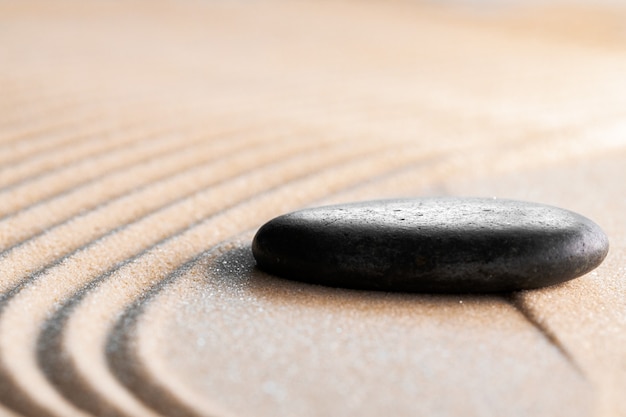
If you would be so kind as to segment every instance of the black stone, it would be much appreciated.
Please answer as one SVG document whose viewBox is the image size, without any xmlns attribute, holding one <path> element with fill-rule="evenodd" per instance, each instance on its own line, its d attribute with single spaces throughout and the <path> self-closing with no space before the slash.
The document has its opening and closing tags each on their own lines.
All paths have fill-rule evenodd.
<svg viewBox="0 0 626 417">
<path fill-rule="evenodd" d="M 265 224 L 256 234 L 252 248 L 258 267 L 265 271 L 285 278 L 323 285 L 372 290 L 426 292 L 496 292 L 538 288 L 566 281 L 587 273 L 601 263 L 608 251 L 608 239 L 599 226 L 579 214 L 547 205 L 501 199 L 459 198 L 425 198 L 363 202 L 307 209 L 280 216 Z"/>
</svg>

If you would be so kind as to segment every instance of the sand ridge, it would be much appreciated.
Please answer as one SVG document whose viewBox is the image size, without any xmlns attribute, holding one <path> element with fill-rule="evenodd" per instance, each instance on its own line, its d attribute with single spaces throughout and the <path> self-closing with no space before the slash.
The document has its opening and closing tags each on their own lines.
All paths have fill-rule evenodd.
<svg viewBox="0 0 626 417">
<path fill-rule="evenodd" d="M 268 1 L 258 3 L 136 2 L 130 4 L 88 3 L 66 0 L 53 6 L 41 1 L 0 4 L 0 363 L 0 415 L 51 416 L 441 415 L 623 416 L 626 379 L 623 365 L 625 226 L 622 220 L 626 153 L 624 114 L 626 99 L 624 39 L 617 24 L 625 12 L 617 6 L 504 6 L 341 1 L 336 3 Z M 253 232 L 270 217 L 306 206 L 363 199 L 439 194 L 494 196 L 533 200 L 577 210 L 602 224 L 609 235 L 612 251 L 598 270 L 568 284 L 538 291 L 483 297 L 375 293 L 331 289 L 279 280 L 256 271 L 248 246 Z"/>
</svg>

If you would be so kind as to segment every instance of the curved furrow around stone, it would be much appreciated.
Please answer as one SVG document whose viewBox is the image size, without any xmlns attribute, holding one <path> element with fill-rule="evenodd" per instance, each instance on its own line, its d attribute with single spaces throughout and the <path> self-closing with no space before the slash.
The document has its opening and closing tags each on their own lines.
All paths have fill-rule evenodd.
<svg viewBox="0 0 626 417">
<path fill-rule="evenodd" d="M 127 311 L 114 328 L 106 349 L 102 346 L 88 345 L 87 353 L 99 355 L 106 351 L 109 356 L 108 360 L 115 375 L 123 384 L 145 402 L 165 415 L 178 413 L 183 416 L 206 415 L 215 412 L 217 416 L 224 411 L 213 403 L 204 401 L 205 407 L 199 407 L 203 400 L 185 392 L 184 383 L 169 378 L 170 374 L 160 369 L 151 369 L 153 362 L 147 362 L 145 353 L 134 351 L 138 348 L 135 332 L 134 322 L 143 310 L 141 300 L 147 290 L 136 291 L 135 306 L 126 307 Z M 406 169 L 411 169 L 411 177 L 415 180 L 395 187 L 383 171 L 380 176 L 386 181 L 376 182 L 377 176 L 368 179 L 367 186 L 355 186 L 358 182 L 332 196 L 322 196 L 323 202 L 336 202 L 347 198 L 354 199 L 384 195 L 397 195 L 409 192 L 414 195 L 420 189 L 427 190 L 434 185 L 439 184 L 445 179 L 461 178 L 496 155 L 503 156 L 501 149 L 479 149 L 466 155 L 464 166 L 459 166 L 452 155 L 426 167 L 408 163 L 400 171 L 401 176 L 407 175 Z M 106 304 L 109 299 L 119 298 L 119 290 L 115 283 L 107 280 L 91 293 L 86 295 L 86 300 L 80 303 L 69 317 L 65 336 L 67 349 L 78 364 L 82 363 L 83 372 L 88 369 L 88 363 L 101 363 L 102 360 L 79 358 L 84 352 L 78 349 L 79 343 L 85 335 L 94 329 L 88 325 L 96 318 L 104 316 L 99 308 Z M 502 166 L 494 164 L 483 172 L 486 176 L 502 172 Z M 518 147 L 509 148 L 509 155 L 526 155 Z M 561 148 L 562 143 L 557 140 L 550 145 L 556 150 Z M 561 153 L 564 160 L 577 156 L 577 154 Z M 164 278 L 162 282 L 156 284 L 152 289 L 160 286 L 171 278 Z M 95 374 L 90 377 L 84 376 L 80 380 L 94 380 Z M 106 315 L 114 316 L 115 309 L 111 309 Z M 147 331 L 145 341 L 150 337 L 152 329 Z M 518 163 L 509 167 L 513 169 L 520 168 Z M 275 200 L 262 204 L 271 206 Z M 294 208 L 282 206 L 285 211 Z M 55 328 L 57 334 L 64 329 Z M 110 293 L 103 292 L 110 286 Z M 46 361 L 51 361 L 50 356 L 46 356 Z M 546 163 L 554 162 L 551 157 Z M 298 189 L 303 189 L 302 185 L 298 184 Z M 99 377 L 103 377 L 104 373 L 98 373 Z M 158 301 L 154 308 L 158 309 Z"/>
<path fill-rule="evenodd" d="M 107 363 L 114 376 L 127 389 L 140 400 L 163 415 L 182 417 L 196 417 L 205 413 L 199 411 L 185 395 L 185 390 L 170 389 L 162 384 L 160 377 L 155 378 L 145 365 L 143 359 L 138 356 L 137 348 L 138 342 L 137 327 L 145 313 L 146 308 L 151 308 L 151 302 L 166 288 L 182 278 L 193 270 L 213 264 L 228 251 L 243 247 L 252 239 L 253 233 L 243 233 L 243 234 L 217 245 L 182 265 L 146 291 L 128 306 L 124 310 L 118 317 L 108 336 L 106 347 Z M 205 414 L 215 417 L 230 417 L 234 414 L 211 401 L 204 400 L 204 411 L 211 410 Z M 50 334 L 50 338 L 62 343 L 62 323 L 50 321 L 39 339 L 44 340 L 46 333 Z M 47 352 L 40 342 L 39 361 L 47 360 Z M 53 356 L 52 363 L 59 362 Z"/>
<path fill-rule="evenodd" d="M 317 142 L 305 141 L 295 141 L 287 139 L 283 141 L 276 141 L 272 144 L 260 144 L 246 151 L 233 153 L 224 158 L 219 158 L 208 164 L 204 164 L 159 181 L 81 215 L 74 217 L 34 238 L 26 241 L 0 256 L 0 268 L 3 272 L 3 279 L 0 283 L 0 291 L 4 292 L 11 291 L 29 276 L 50 264 L 60 262 L 74 251 L 95 240 L 105 238 L 122 228 L 152 214 L 177 207 L 195 194 L 206 188 L 248 173 L 248 171 L 264 164 L 271 164 L 298 153 L 315 152 Z"/>
<path fill-rule="evenodd" d="M 280 158 L 280 162 L 260 168 L 248 165 L 253 171 L 217 185 L 161 210 L 96 241 L 41 272 L 35 279 L 22 286 L 10 296 L 0 317 L 0 348 L 4 380 L 12 380 L 12 387 L 22 392 L 21 398 L 10 397 L 1 400 L 22 411 L 27 410 L 44 409 L 50 414 L 67 416 L 76 414 L 77 410 L 63 399 L 46 380 L 37 365 L 35 354 L 37 339 L 40 327 L 48 316 L 67 298 L 118 263 L 119 269 L 124 271 L 129 267 L 134 268 L 136 261 L 128 257 L 139 253 L 163 240 L 181 233 L 196 236 L 193 242 L 196 246 L 214 234 L 221 234 L 212 222 L 210 227 L 201 229 L 206 235 L 198 236 L 193 225 L 229 206 L 234 205 L 271 187 L 276 187 L 291 178 L 311 175 L 320 169 L 380 151 L 384 145 L 369 143 L 360 147 L 360 153 L 354 153 L 354 143 L 342 143 L 339 147 L 318 149 L 290 158 Z M 150 270 L 169 269 L 192 248 L 178 239 L 173 239 L 178 246 L 176 256 L 169 260 L 165 257 L 150 266 Z M 158 277 L 158 273 L 151 277 L 137 275 L 131 279 L 140 283 L 142 279 Z M 239 223 L 234 219 L 229 219 L 229 227 Z M 158 247 L 152 251 L 160 252 L 163 248 Z M 115 281 L 123 285 L 132 283 Z M 38 386 L 37 390 L 32 389 L 34 384 Z"/>
<path fill-rule="evenodd" d="M 107 367 L 105 352 L 107 334 L 111 330 L 120 311 L 181 265 L 208 248 L 233 235 L 254 227 L 261 221 L 281 211 L 295 208 L 380 173 L 399 163 L 415 163 L 426 157 L 422 152 L 406 152 L 388 151 L 366 157 L 357 155 L 352 150 L 350 160 L 330 167 L 318 173 L 313 172 L 300 178 L 283 174 L 283 178 L 273 182 L 263 181 L 265 187 L 248 184 L 247 188 L 253 188 L 254 193 L 239 203 L 230 196 L 235 190 L 231 188 L 227 197 L 233 204 L 231 208 L 215 215 L 147 250 L 131 262 L 108 274 L 95 285 L 81 290 L 67 303 L 69 311 L 58 315 L 45 326 L 63 337 L 63 343 L 54 343 L 61 351 L 50 350 L 46 354 L 45 362 L 57 370 L 64 369 L 66 381 L 55 381 L 59 389 L 74 401 L 80 401 L 94 413 L 116 410 L 123 415 L 138 415 L 130 407 L 123 409 L 124 405 L 136 402 L 111 374 Z M 98 316 L 97 329 L 92 322 L 87 333 L 87 321 Z M 54 379 L 57 372 L 49 372 L 47 377 Z M 82 387 L 80 391 L 73 391 L 78 387 Z M 40 352 L 49 350 L 44 347 Z"/>
<path fill-rule="evenodd" d="M 250 138 L 244 135 L 223 135 L 219 134 L 212 138 L 206 138 L 199 136 L 194 139 L 187 139 L 184 146 L 179 149 L 152 157 L 147 160 L 100 177 L 91 182 L 74 188 L 47 201 L 40 202 L 0 221 L 0 253 L 8 250 L 17 245 L 23 245 L 25 241 L 45 232 L 52 228 L 70 220 L 78 214 L 82 215 L 103 205 L 111 205 L 115 199 L 123 198 L 127 193 L 135 193 L 155 182 L 159 182 L 220 158 L 226 155 L 239 152 L 263 143 L 265 139 L 261 136 Z M 281 143 L 287 139 L 275 140 Z M 189 178 L 194 179 L 194 174 Z"/>
<path fill-rule="evenodd" d="M 263 220 L 225 237 L 226 243 L 215 242 L 211 249 L 193 258 L 150 287 L 135 291 L 132 303 L 123 307 L 121 303 L 105 315 L 118 318 L 106 335 L 106 346 L 89 344 L 78 349 L 77 342 L 87 334 L 89 320 L 104 316 L 97 306 L 105 305 L 115 290 L 115 297 L 120 298 L 117 286 L 109 277 L 92 292 L 83 294 L 71 300 L 70 312 L 60 315 L 47 323 L 39 345 L 39 355 L 41 363 L 56 363 L 55 373 L 77 365 L 67 362 L 66 354 L 50 350 L 45 340 L 59 340 L 53 344 L 64 351 L 73 352 L 69 358 L 79 358 L 84 351 L 90 355 L 107 355 L 106 359 L 109 369 L 116 379 L 142 401 L 163 415 L 174 415 L 184 417 L 209 416 L 232 416 L 236 414 L 213 401 L 196 395 L 188 390 L 183 381 L 170 379 L 171 373 L 166 372 L 157 365 L 145 362 L 147 357 L 138 351 L 145 339 L 138 340 L 137 325 L 146 307 L 158 310 L 159 301 L 152 303 L 151 299 L 159 294 L 169 284 L 176 281 L 190 269 L 196 268 L 200 258 L 204 266 L 235 246 L 245 247 L 251 239 L 256 228 Z M 288 185 L 277 197 L 264 195 L 257 198 L 255 213 L 261 211 L 263 207 L 280 206 L 285 212 L 315 201 L 321 203 L 345 199 L 346 194 L 355 199 L 390 193 L 397 195 L 398 191 L 375 182 L 377 177 L 386 177 L 387 171 L 372 170 L 378 174 L 373 177 L 361 175 L 356 182 L 348 182 L 339 189 L 329 190 L 319 186 L 326 181 L 313 177 Z M 433 164 L 416 164 L 417 160 L 396 160 L 397 164 L 384 165 L 394 173 L 396 168 L 415 167 L 415 180 L 412 192 L 425 188 L 440 179 L 439 170 L 432 167 L 445 166 L 446 160 L 446 156 L 441 160 L 437 158 Z M 312 189 L 324 189 L 320 195 L 307 195 L 311 201 L 300 201 L 284 204 L 284 199 L 288 202 L 293 190 Z M 104 370 L 96 374 L 76 376 L 73 389 L 87 381 L 106 380 Z M 88 368 L 88 364 L 101 364 L 102 359 L 91 358 L 74 359 L 78 365 L 82 364 L 84 373 Z M 344 178 L 346 174 L 333 172 L 327 178 Z M 111 395 L 105 391 L 106 384 L 99 388 L 102 396 Z M 121 308 L 125 309 L 123 315 L 113 313 Z M 142 333 L 143 337 L 155 329 L 151 328 Z M 278 213 L 260 217 L 266 219 Z M 114 401 L 116 397 L 111 397 L 108 401 Z"/>
<path fill-rule="evenodd" d="M 480 415 L 488 409 L 493 414 L 551 416 L 558 414 L 588 416 L 592 405 L 590 386 L 532 325 L 501 296 L 397 294 L 343 290 L 280 280 L 255 271 L 248 241 L 217 259 L 202 259 L 163 288 L 143 306 L 143 314 L 138 316 L 125 347 L 130 349 L 132 361 L 141 360 L 135 388 L 141 390 L 144 384 L 162 385 L 151 394 L 175 398 L 186 405 L 187 415 L 218 416 L 224 408 L 231 415 L 285 416 L 348 415 Z M 450 387 L 469 382 L 491 387 L 478 393 L 473 390 L 460 390 L 450 399 Z M 109 353 L 117 347 L 110 343 Z"/>
</svg>

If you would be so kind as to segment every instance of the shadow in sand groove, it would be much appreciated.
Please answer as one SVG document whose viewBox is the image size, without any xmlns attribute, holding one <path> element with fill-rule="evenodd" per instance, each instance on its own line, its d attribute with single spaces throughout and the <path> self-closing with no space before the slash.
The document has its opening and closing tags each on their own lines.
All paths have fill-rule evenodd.
<svg viewBox="0 0 626 417">
<path fill-rule="evenodd" d="M 174 416 L 194 417 L 202 413 L 179 399 L 149 373 L 136 349 L 137 328 L 147 309 L 160 293 L 190 274 L 203 275 L 207 286 L 220 281 L 226 286 L 235 286 L 242 289 L 252 297 L 274 305 L 298 305 L 326 311 L 339 309 L 348 313 L 366 316 L 380 314 L 391 317 L 398 311 L 427 313 L 434 312 L 433 321 L 449 320 L 459 325 L 468 306 L 486 311 L 495 305 L 509 304 L 515 296 L 510 294 L 494 295 L 471 295 L 461 294 L 443 295 L 373 292 L 326 287 L 286 280 L 268 275 L 257 269 L 249 247 L 249 236 L 242 240 L 230 241 L 196 258 L 182 266 L 164 280 L 157 284 L 121 316 L 109 338 L 107 346 L 107 356 L 110 368 L 119 381 L 147 405 L 161 413 Z M 547 336 L 535 321 L 530 321 L 564 357 L 567 362 L 570 358 L 553 338 Z"/>
<path fill-rule="evenodd" d="M 232 248 L 233 243 L 227 243 L 202 254 L 181 266 L 166 278 L 154 286 L 128 308 L 124 312 L 114 327 L 108 339 L 107 346 L 107 359 L 111 370 L 119 381 L 146 405 L 165 415 L 176 417 L 197 417 L 199 414 L 170 394 L 167 389 L 147 375 L 143 368 L 142 362 L 135 350 L 135 341 L 136 329 L 139 320 L 152 300 L 168 286 L 173 284 L 181 277 L 202 263 L 209 262 L 221 257 L 224 252 Z"/>
</svg>

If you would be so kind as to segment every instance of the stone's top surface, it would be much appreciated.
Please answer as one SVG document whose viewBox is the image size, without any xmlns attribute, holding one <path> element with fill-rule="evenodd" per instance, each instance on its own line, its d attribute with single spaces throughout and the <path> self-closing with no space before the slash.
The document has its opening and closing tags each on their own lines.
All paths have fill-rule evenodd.
<svg viewBox="0 0 626 417">
<path fill-rule="evenodd" d="M 366 228 L 370 226 L 378 229 L 385 227 L 399 231 L 407 229 L 412 231 L 416 228 L 423 227 L 439 231 L 463 231 L 479 230 L 488 227 L 492 230 L 498 229 L 509 230 L 517 229 L 546 231 L 550 229 L 560 229 L 568 227 L 577 227 L 582 220 L 582 216 L 554 207 L 526 202 L 498 199 L 458 198 L 427 198 L 417 199 L 384 200 L 329 206 L 307 209 L 284 215 L 283 219 L 296 220 L 327 225 Z"/>
<path fill-rule="evenodd" d="M 277 217 L 262 227 L 254 238 L 253 252 L 260 268 L 283 277 L 314 283 L 351 288 L 406 291 L 449 292 L 489 292 L 528 289 L 551 285 L 577 277 L 596 267 L 608 253 L 608 240 L 600 228 L 587 218 L 569 211 L 541 204 L 499 199 L 465 198 L 424 198 L 364 202 L 307 209 Z"/>
</svg>

